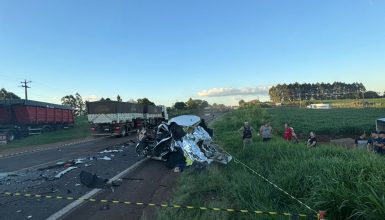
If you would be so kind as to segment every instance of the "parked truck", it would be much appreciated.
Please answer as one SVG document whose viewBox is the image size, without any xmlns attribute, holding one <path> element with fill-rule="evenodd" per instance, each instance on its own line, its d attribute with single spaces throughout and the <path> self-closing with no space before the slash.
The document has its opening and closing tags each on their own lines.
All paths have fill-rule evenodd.
<svg viewBox="0 0 385 220">
<path fill-rule="evenodd" d="M 17 100 L 0 100 L 0 142 L 5 143 L 13 141 L 16 138 L 24 137 L 33 134 L 37 134 L 48 131 L 55 130 L 59 128 L 68 127 L 74 125 L 74 113 L 71 107 L 49 103 L 30 100 L 19 99 Z"/>
<path fill-rule="evenodd" d="M 168 118 L 166 107 L 162 106 L 144 105 L 140 104 L 116 101 L 98 101 L 94 102 L 86 102 L 88 116 L 87 115 L 92 135 L 111 135 L 120 137 L 125 136 L 131 131 L 135 130 L 144 125 L 149 126 L 156 126 L 163 120 L 167 120 Z"/>
</svg>

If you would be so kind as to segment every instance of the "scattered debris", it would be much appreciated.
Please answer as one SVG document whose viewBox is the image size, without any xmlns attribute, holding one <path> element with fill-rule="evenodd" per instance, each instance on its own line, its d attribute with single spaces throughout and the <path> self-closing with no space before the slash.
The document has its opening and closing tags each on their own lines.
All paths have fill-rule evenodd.
<svg viewBox="0 0 385 220">
<path fill-rule="evenodd" d="M 100 153 L 98 154 L 111 153 L 116 153 L 124 151 L 122 150 L 105 150 L 97 153 Z"/>
<path fill-rule="evenodd" d="M 27 217 L 28 219 L 32 218 L 32 215 L 31 215 Z"/>
<path fill-rule="evenodd" d="M 83 164 L 85 159 L 86 158 L 77 158 L 79 159 L 75 159 L 74 162 L 75 165 L 79 164 Z"/>
<path fill-rule="evenodd" d="M 76 187 L 81 186 L 81 184 L 75 184 Z"/>
<path fill-rule="evenodd" d="M 99 160 L 107 160 L 108 161 L 112 160 L 110 157 L 106 156 L 102 157 L 104 158 L 99 158 Z"/>
<path fill-rule="evenodd" d="M 22 210 L 18 210 L 15 212 L 20 213 L 21 213 Z"/>
<path fill-rule="evenodd" d="M 69 167 L 66 169 L 62 171 L 56 175 L 55 174 L 55 178 L 60 178 L 68 172 L 72 170 L 79 168 L 77 167 L 76 167 L 73 166 Z"/>
<path fill-rule="evenodd" d="M 88 167 L 92 165 L 90 164 L 85 164 L 84 167 Z"/>
<path fill-rule="evenodd" d="M 92 174 L 88 172 L 84 171 L 81 171 L 80 175 L 80 179 L 81 183 L 90 188 L 97 188 L 105 184 L 108 180 L 106 179 L 98 178 L 96 174 Z"/>
</svg>

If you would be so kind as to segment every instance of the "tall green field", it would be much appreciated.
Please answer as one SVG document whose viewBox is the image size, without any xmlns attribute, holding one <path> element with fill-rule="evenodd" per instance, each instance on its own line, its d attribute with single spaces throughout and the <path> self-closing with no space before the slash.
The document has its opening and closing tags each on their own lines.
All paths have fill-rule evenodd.
<svg viewBox="0 0 385 220">
<path fill-rule="evenodd" d="M 312 131 L 316 132 L 316 134 L 328 135 L 332 137 L 339 136 L 346 136 L 351 137 L 358 136 L 365 131 L 368 134 L 375 129 L 375 120 L 378 118 L 385 117 L 385 109 L 377 108 L 351 109 L 317 109 L 283 108 L 272 108 L 266 110 L 270 116 L 266 119 L 271 121 L 273 127 L 277 133 L 282 134 L 284 129 L 284 123 L 287 122 L 293 127 L 296 133 L 306 136 Z"/>
<path fill-rule="evenodd" d="M 246 109 L 235 111 L 228 114 L 214 124 L 216 139 L 221 146 L 237 158 L 274 183 L 315 210 L 327 210 L 327 219 L 385 219 L 385 160 L 380 156 L 365 151 L 351 150 L 324 145 L 314 149 L 308 149 L 303 145 L 286 142 L 279 136 L 275 136 L 271 142 L 262 143 L 259 137 L 255 137 L 252 144 L 243 151 L 241 137 L 236 130 L 241 126 L 243 121 L 248 121 L 254 124 L 259 124 L 263 121 L 273 119 L 267 111 L 259 109 Z M 212 165 L 205 171 L 187 170 L 181 174 L 175 191 L 173 195 L 172 203 L 180 205 L 190 205 L 196 207 L 229 208 L 276 212 L 303 213 L 308 215 L 306 219 L 316 219 L 315 213 L 297 202 L 239 164 L 234 161 L 226 165 Z M 159 209 L 158 220 L 179 219 L 299 219 L 293 217 L 257 214 L 253 213 L 242 213 L 218 211 L 207 211 L 196 209 L 169 209 Z"/>
</svg>

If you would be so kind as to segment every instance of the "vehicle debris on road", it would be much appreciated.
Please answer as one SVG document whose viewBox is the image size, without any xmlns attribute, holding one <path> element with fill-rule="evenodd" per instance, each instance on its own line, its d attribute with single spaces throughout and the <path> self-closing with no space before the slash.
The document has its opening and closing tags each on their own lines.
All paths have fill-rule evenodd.
<svg viewBox="0 0 385 220">
<path fill-rule="evenodd" d="M 56 175 L 55 174 L 55 178 L 60 178 L 64 175 L 72 170 L 76 169 L 79 167 L 72 166 L 70 167 L 69 167 L 66 169 L 60 172 Z"/>
<path fill-rule="evenodd" d="M 136 146 L 136 151 L 139 155 L 148 157 L 154 159 L 166 161 L 170 160 L 170 154 L 174 157 L 179 148 L 186 159 L 187 166 L 193 163 L 211 164 L 213 162 L 226 164 L 232 160 L 232 157 L 220 149 L 220 147 L 214 144 L 212 139 L 208 132 L 204 128 L 199 125 L 202 121 L 200 117 L 193 115 L 183 115 L 171 119 L 168 123 L 163 123 L 158 126 L 156 131 L 144 127 L 138 134 L 138 143 Z M 179 167 L 179 170 L 182 171 L 184 165 L 176 162 L 175 166 Z"/>
<path fill-rule="evenodd" d="M 100 178 L 95 174 L 91 174 L 90 172 L 82 171 L 81 172 L 79 175 L 81 183 L 86 186 L 90 188 L 97 188 L 103 186 L 108 180 L 109 179 L 104 179 Z"/>
<path fill-rule="evenodd" d="M 105 156 L 101 158 L 98 158 L 98 160 L 105 160 L 109 161 L 113 159 L 109 158 L 111 157 Z"/>
</svg>

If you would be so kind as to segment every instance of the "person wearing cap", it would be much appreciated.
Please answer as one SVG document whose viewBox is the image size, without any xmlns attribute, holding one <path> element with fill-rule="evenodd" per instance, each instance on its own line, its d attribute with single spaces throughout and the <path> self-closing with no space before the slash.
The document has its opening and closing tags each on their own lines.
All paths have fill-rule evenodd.
<svg viewBox="0 0 385 220">
<path fill-rule="evenodd" d="M 364 130 L 364 133 L 357 138 L 355 140 L 355 148 L 360 149 L 366 149 L 367 147 L 368 140 L 366 138 L 366 133 Z"/>
</svg>

